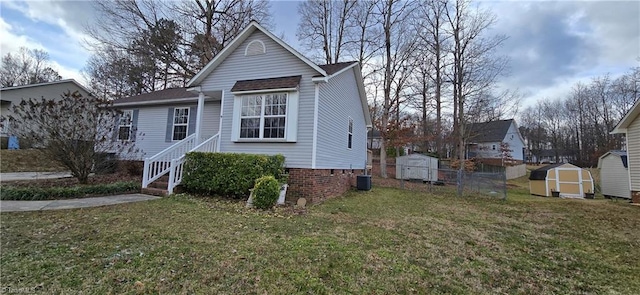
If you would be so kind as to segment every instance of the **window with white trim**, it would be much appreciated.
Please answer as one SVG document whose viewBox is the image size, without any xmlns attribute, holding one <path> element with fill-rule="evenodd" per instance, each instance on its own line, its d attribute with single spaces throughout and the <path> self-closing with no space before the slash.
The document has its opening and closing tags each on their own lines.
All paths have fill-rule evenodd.
<svg viewBox="0 0 640 295">
<path fill-rule="evenodd" d="M 183 108 L 174 108 L 174 115 L 172 133 L 172 140 L 176 141 L 181 140 L 187 137 L 188 126 L 189 120 L 189 110 L 188 106 Z"/>
<path fill-rule="evenodd" d="M 348 121 L 348 149 L 350 149 L 352 148 L 353 136 L 353 120 L 350 116 L 349 118 Z"/>
<path fill-rule="evenodd" d="M 126 110 L 124 111 L 123 111 L 120 117 L 118 127 L 118 139 L 123 141 L 127 141 L 131 140 L 131 135 L 133 120 L 133 110 Z"/>
<path fill-rule="evenodd" d="M 239 139 L 285 139 L 287 114 L 287 101 L 288 97 L 287 93 L 272 93 L 270 94 L 264 94 L 246 95 L 241 97 L 242 102 L 240 118 L 240 130 Z"/>
</svg>

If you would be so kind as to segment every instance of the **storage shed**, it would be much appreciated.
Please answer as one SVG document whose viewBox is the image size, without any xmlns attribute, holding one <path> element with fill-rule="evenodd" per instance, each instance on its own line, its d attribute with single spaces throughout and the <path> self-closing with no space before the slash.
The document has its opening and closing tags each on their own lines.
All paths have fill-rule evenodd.
<svg viewBox="0 0 640 295">
<path fill-rule="evenodd" d="M 412 155 L 401 156 L 396 158 L 396 179 L 420 180 L 433 182 L 438 181 L 438 160 L 437 158 L 419 154 L 410 154 Z"/>
<path fill-rule="evenodd" d="M 606 153 L 599 158 L 598 165 L 600 172 L 601 192 L 606 197 L 630 198 L 630 188 L 628 166 L 627 152 L 620 150 L 613 150 Z"/>
<path fill-rule="evenodd" d="M 530 192 L 532 195 L 547 196 L 552 196 L 552 191 L 559 191 L 561 197 L 574 197 L 583 198 L 585 193 L 594 193 L 594 185 L 592 177 L 589 171 L 568 163 L 560 163 L 542 167 L 531 172 L 530 178 Z"/>
</svg>

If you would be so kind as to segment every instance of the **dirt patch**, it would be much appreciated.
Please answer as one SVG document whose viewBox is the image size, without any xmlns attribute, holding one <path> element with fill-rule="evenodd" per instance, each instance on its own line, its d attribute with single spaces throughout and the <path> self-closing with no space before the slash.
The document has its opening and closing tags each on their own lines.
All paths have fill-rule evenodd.
<svg viewBox="0 0 640 295">
<path fill-rule="evenodd" d="M 22 150 L 0 150 L 0 171 L 4 173 L 9 172 L 43 172 L 66 171 L 68 169 L 58 162 L 50 159 L 37 149 L 24 149 Z"/>
</svg>

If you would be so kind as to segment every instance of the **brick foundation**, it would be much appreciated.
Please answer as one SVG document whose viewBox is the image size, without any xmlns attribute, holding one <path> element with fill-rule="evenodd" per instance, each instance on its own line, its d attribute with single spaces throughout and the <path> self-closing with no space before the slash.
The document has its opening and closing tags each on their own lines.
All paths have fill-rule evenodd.
<svg viewBox="0 0 640 295">
<path fill-rule="evenodd" d="M 286 201 L 289 203 L 295 203 L 300 198 L 305 198 L 308 203 L 318 203 L 328 199 L 340 196 L 347 192 L 350 188 L 356 186 L 357 175 L 362 175 L 363 170 L 359 170 L 341 169 L 333 169 L 333 175 L 331 169 L 308 169 L 290 168 L 288 181 L 289 187 L 287 192 Z"/>
<path fill-rule="evenodd" d="M 632 203 L 640 203 L 640 191 L 631 191 L 631 195 Z"/>
</svg>

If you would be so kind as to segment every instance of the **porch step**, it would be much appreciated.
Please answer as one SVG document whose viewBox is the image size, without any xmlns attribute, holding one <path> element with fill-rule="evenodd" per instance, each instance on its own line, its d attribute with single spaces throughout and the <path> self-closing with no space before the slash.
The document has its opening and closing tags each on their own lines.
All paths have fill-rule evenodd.
<svg viewBox="0 0 640 295">
<path fill-rule="evenodd" d="M 166 181 L 157 180 L 153 182 L 147 187 L 155 188 L 164 189 L 166 190 L 168 187 L 168 180 Z"/>
<path fill-rule="evenodd" d="M 148 188 L 143 188 L 141 189 L 141 193 L 146 194 L 157 196 L 164 197 L 168 196 L 168 192 L 166 189 L 150 187 L 146 187 Z"/>
</svg>

